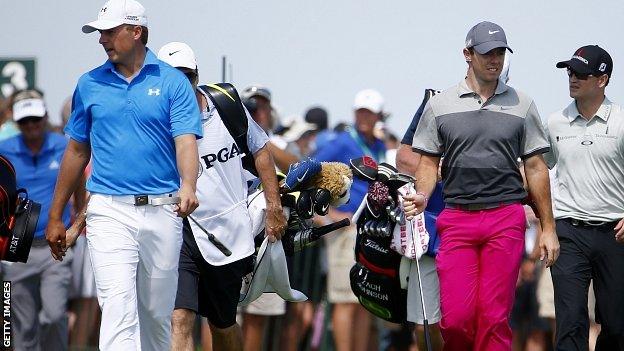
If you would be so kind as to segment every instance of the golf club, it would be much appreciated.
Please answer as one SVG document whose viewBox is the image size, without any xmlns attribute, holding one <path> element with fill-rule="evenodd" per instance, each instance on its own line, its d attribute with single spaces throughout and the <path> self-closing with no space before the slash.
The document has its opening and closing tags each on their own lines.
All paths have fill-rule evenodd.
<svg viewBox="0 0 624 351">
<path fill-rule="evenodd" d="M 419 260 L 415 259 L 417 271 L 417 275 L 420 294 L 421 299 L 421 303 L 423 315 L 423 322 L 424 332 L 425 344 L 428 351 L 432 351 L 431 339 L 429 329 L 428 321 L 426 311 L 423 291 L 422 284 L 420 269 L 419 264 Z M 414 237 L 414 232 L 412 231 L 412 240 L 415 244 L 416 241 Z"/>
<path fill-rule="evenodd" d="M 209 241 L 226 256 L 231 256 L 232 252 L 211 233 L 210 233 L 202 226 L 190 215 L 187 217 L 192 220 L 205 234 L 207 234 Z"/>
</svg>

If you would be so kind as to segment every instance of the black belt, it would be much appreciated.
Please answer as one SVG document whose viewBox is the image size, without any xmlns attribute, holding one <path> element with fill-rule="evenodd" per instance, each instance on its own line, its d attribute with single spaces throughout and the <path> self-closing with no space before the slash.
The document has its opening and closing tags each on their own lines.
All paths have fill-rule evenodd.
<svg viewBox="0 0 624 351">
<path fill-rule="evenodd" d="M 564 218 L 561 220 L 565 220 L 573 226 L 578 227 L 593 227 L 612 226 L 614 227 L 618 221 L 599 221 L 585 220 L 581 220 L 573 218 Z"/>
<path fill-rule="evenodd" d="M 512 201 L 505 201 L 490 203 L 486 203 L 464 204 L 446 204 L 445 207 L 447 208 L 463 210 L 468 211 L 476 211 L 489 209 L 493 209 L 512 204 L 519 203 L 519 201 L 514 200 Z"/>
</svg>

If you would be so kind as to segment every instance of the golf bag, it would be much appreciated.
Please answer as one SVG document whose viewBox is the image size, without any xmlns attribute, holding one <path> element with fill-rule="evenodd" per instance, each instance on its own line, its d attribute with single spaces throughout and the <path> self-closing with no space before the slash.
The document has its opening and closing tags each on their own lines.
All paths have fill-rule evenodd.
<svg viewBox="0 0 624 351">
<path fill-rule="evenodd" d="M 354 175 L 371 182 L 367 193 L 354 217 L 357 228 L 355 251 L 356 264 L 352 268 L 350 272 L 350 280 L 351 288 L 362 306 L 376 316 L 390 322 L 397 323 L 402 323 L 406 321 L 407 313 L 407 277 L 409 270 L 410 261 L 402 255 L 391 248 L 392 237 L 396 226 L 405 223 L 405 219 L 399 207 L 398 189 L 411 181 L 411 177 L 400 174 L 390 165 L 383 163 L 377 166 L 371 158 L 365 158 L 351 160 L 351 165 Z M 365 175 L 360 170 L 375 168 L 374 172 L 368 172 L 364 170 Z"/>
</svg>

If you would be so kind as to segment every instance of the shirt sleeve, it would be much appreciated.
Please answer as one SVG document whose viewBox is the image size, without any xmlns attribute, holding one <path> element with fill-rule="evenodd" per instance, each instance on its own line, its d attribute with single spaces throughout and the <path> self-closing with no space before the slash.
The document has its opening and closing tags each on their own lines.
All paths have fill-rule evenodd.
<svg viewBox="0 0 624 351">
<path fill-rule="evenodd" d="M 194 134 L 198 139 L 203 136 L 201 122 L 201 116 L 196 97 L 191 85 L 189 81 L 183 76 L 181 72 L 177 72 L 175 76 L 170 99 L 170 113 L 171 133 L 174 138 L 180 135 L 187 134 Z"/>
<path fill-rule="evenodd" d="M 421 103 L 421 104 L 418 109 L 414 115 L 412 120 L 410 124 L 401 141 L 401 144 L 410 145 L 412 145 L 414 135 L 418 124 L 420 120 L 424 110 L 426 103 Z"/>
<path fill-rule="evenodd" d="M 250 152 L 254 154 L 263 147 L 269 140 L 268 135 L 262 129 L 253 119 L 246 108 L 243 106 L 248 122 L 247 142 Z"/>
<path fill-rule="evenodd" d="M 532 101 L 525 117 L 524 139 L 522 155 L 522 158 L 525 159 L 537 154 L 542 154 L 549 151 L 550 145 L 546 132 L 536 106 Z"/>
<path fill-rule="evenodd" d="M 72 97 L 72 111 L 68 122 L 64 130 L 65 134 L 76 141 L 82 143 L 87 143 L 90 141 L 91 121 L 91 116 L 87 113 L 88 110 L 85 105 L 81 91 L 82 80 L 80 80 L 76 87 Z"/>
<path fill-rule="evenodd" d="M 552 144 L 552 139 L 548 125 L 550 119 L 543 124 L 547 139 L 550 145 L 549 151 L 543 154 L 545 155 L 543 155 L 549 169 L 553 169 L 556 164 L 556 147 Z"/>
<path fill-rule="evenodd" d="M 443 149 L 438 130 L 436 117 L 431 104 L 431 99 L 424 108 L 420 121 L 417 125 L 412 144 L 414 150 L 419 153 L 432 156 L 441 156 L 443 152 Z"/>
</svg>

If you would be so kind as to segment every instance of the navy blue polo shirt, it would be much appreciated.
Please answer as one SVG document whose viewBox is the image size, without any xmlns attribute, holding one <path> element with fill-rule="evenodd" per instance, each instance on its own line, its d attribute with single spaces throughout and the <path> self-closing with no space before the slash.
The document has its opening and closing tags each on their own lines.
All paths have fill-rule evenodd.
<svg viewBox="0 0 624 351">
<path fill-rule="evenodd" d="M 87 182 L 87 190 L 94 193 L 117 195 L 148 194 L 161 194 L 175 191 L 179 188 L 180 178 L 177 167 L 174 138 L 184 134 L 193 134 L 202 138 L 201 117 L 194 92 L 189 81 L 180 71 L 157 59 L 151 51 L 147 49 L 144 65 L 130 83 L 116 71 L 114 65 L 109 61 L 82 76 L 79 80 L 72 99 L 73 112 L 65 129 L 66 134 L 79 143 L 90 143 L 92 155 L 92 173 Z"/>
<path fill-rule="evenodd" d="M 347 132 L 336 133 L 329 137 L 322 145 L 318 145 L 318 149 L 313 158 L 319 161 L 334 161 L 349 164 L 350 159 L 361 157 L 366 155 L 372 157 L 379 163 L 384 161 L 386 149 L 383 141 L 376 139 L 373 143 L 365 142 L 363 137 L 354 131 L 353 133 Z M 368 183 L 355 177 L 350 193 L 350 198 L 349 202 L 339 207 L 338 210 L 345 212 L 355 213 L 368 190 Z"/>
<path fill-rule="evenodd" d="M 41 149 L 38 154 L 34 154 L 25 144 L 22 135 L 15 136 L 0 142 L 0 153 L 8 159 L 15 167 L 18 188 L 25 188 L 30 199 L 41 204 L 41 210 L 34 238 L 41 239 L 45 237 L 45 231 L 48 221 L 48 214 L 52 202 L 55 186 L 63 155 L 68 142 L 65 136 L 54 133 L 47 132 Z M 64 224 L 67 228 L 70 223 L 70 208 L 68 204 L 64 209 L 62 219 Z"/>
</svg>

